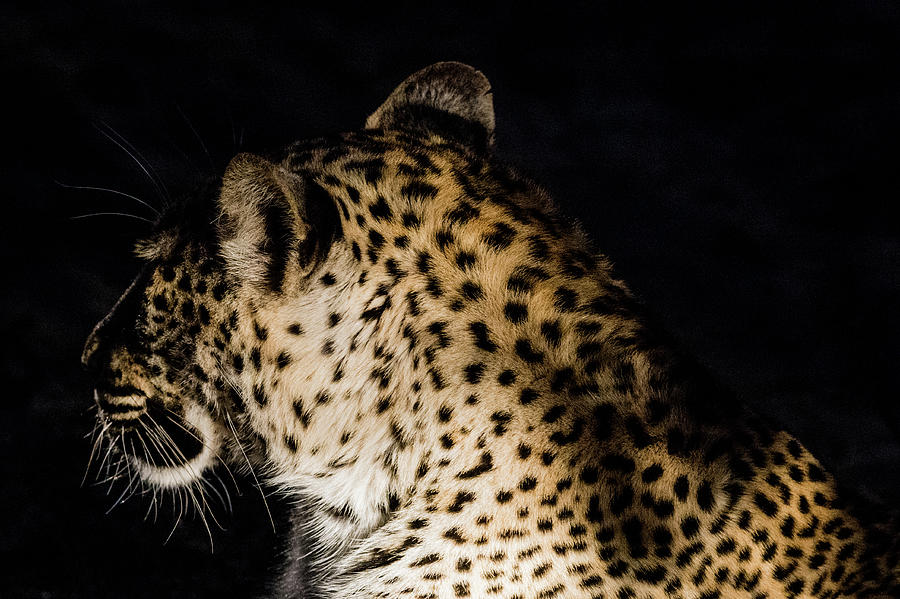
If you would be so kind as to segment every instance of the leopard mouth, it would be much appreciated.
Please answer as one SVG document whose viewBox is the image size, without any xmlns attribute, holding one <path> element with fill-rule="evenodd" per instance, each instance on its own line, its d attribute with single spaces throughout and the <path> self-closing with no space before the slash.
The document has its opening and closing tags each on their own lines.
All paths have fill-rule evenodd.
<svg viewBox="0 0 900 599">
<path fill-rule="evenodd" d="M 133 393 L 110 395 L 95 392 L 95 399 L 100 409 L 100 419 L 105 425 L 105 432 L 114 450 L 124 455 L 130 465 L 144 481 L 161 488 L 172 488 L 189 486 L 197 482 L 206 470 L 213 466 L 222 443 L 218 428 L 213 418 L 205 409 L 195 404 L 188 404 L 180 416 L 153 401 L 148 401 L 144 394 L 134 388 Z"/>
<path fill-rule="evenodd" d="M 132 456 L 133 463 L 144 480 L 162 488 L 189 486 L 202 477 L 203 473 L 214 465 L 221 442 L 215 422 L 209 413 L 198 405 L 191 405 L 186 410 L 180 422 L 165 414 L 159 419 L 153 419 L 156 428 L 150 427 L 145 428 L 149 442 L 142 443 L 143 453 L 137 453 Z M 137 429 L 132 429 L 134 434 L 140 434 Z M 152 416 L 152 407 L 148 412 L 148 416 Z"/>
</svg>

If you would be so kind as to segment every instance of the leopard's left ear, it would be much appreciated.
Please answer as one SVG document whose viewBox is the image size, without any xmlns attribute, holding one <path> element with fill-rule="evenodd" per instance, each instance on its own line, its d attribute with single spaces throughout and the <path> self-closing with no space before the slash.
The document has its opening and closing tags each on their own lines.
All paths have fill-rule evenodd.
<svg viewBox="0 0 900 599">
<path fill-rule="evenodd" d="M 483 74 L 470 66 L 456 62 L 440 62 L 416 72 L 399 85 L 381 106 L 366 120 L 366 128 L 401 129 L 422 135 L 437 134 L 456 142 L 481 150 L 487 150 L 493 143 L 495 121 L 490 83 Z"/>
<path fill-rule="evenodd" d="M 337 227 L 334 203 L 326 192 L 314 182 L 254 154 L 242 153 L 233 158 L 224 173 L 218 205 L 217 231 L 220 254 L 231 278 L 241 286 L 263 295 L 282 292 L 287 281 L 300 282 L 312 272 L 327 252 Z"/>
</svg>

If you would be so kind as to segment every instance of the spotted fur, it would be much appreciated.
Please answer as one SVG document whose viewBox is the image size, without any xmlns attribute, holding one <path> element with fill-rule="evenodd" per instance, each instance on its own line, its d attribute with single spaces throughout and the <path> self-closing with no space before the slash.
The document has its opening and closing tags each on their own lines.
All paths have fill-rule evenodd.
<svg viewBox="0 0 900 599">
<path fill-rule="evenodd" d="M 283 597 L 499 598 L 512 599 L 679 597 L 687 598 L 897 596 L 899 547 L 888 517 L 874 518 L 844 502 L 831 475 L 796 439 L 748 411 L 672 345 L 602 256 L 595 254 L 579 230 L 558 217 L 542 190 L 491 157 L 494 123 L 489 83 L 480 73 L 457 63 L 440 63 L 411 76 L 357 132 L 292 145 L 276 160 L 243 153 L 232 160 L 221 181 L 183 201 L 160 221 L 154 234 L 138 247 L 147 263 L 136 281 L 88 340 L 83 361 L 96 376 L 96 399 L 109 437 L 132 442 L 130 461 L 145 480 L 162 487 L 193 486 L 218 459 L 240 466 L 249 458 L 264 479 L 296 502 L 284 573 L 274 592 Z M 172 435 L 178 454 L 142 444 L 150 430 Z"/>
</svg>

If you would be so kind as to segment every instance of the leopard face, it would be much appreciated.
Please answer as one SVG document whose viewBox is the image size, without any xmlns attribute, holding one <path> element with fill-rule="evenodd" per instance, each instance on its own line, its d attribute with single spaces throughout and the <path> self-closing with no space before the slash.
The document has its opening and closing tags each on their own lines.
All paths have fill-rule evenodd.
<svg viewBox="0 0 900 599">
<path fill-rule="evenodd" d="M 796 440 L 750 413 L 674 347 L 602 256 L 595 254 L 579 230 L 556 215 L 544 192 L 491 157 L 494 121 L 489 84 L 482 74 L 458 63 L 439 63 L 416 74 L 399 87 L 357 132 L 292 145 L 277 159 L 242 153 L 232 160 L 221 179 L 178 204 L 138 248 L 146 263 L 140 275 L 87 341 L 83 362 L 95 375 L 99 423 L 111 447 L 146 482 L 159 487 L 195 486 L 216 463 L 251 464 L 268 483 L 297 501 L 284 576 L 275 586 L 282 596 L 363 597 L 720 597 L 830 596 L 897 591 L 898 543 L 879 526 L 865 528 L 839 498 L 832 478 Z"/>
</svg>

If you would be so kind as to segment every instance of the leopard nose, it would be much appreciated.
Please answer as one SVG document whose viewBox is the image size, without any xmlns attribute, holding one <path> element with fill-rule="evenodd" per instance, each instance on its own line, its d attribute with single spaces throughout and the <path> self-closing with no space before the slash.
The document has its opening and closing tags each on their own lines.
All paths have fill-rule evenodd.
<svg viewBox="0 0 900 599">
<path fill-rule="evenodd" d="M 132 282 L 107 315 L 94 327 L 85 344 L 81 358 L 82 365 L 90 372 L 96 372 L 99 366 L 100 349 L 104 345 L 115 344 L 117 337 L 120 343 L 123 335 L 128 335 L 134 328 L 134 320 L 142 288 L 149 276 L 149 269 L 145 267 L 138 276 Z"/>
<path fill-rule="evenodd" d="M 100 343 L 97 328 L 95 328 L 87 339 L 81 356 L 81 364 L 88 372 L 95 372 L 97 369 L 97 362 L 96 357 Z"/>
</svg>

